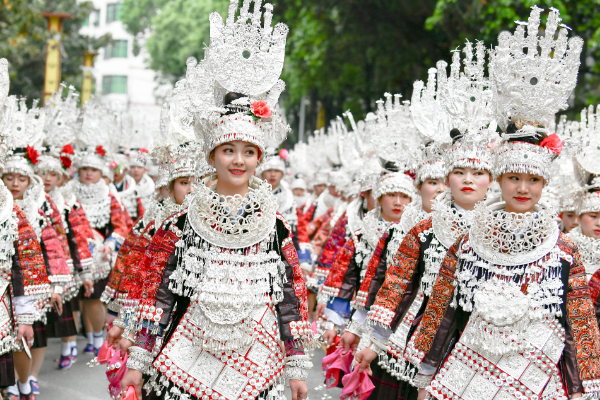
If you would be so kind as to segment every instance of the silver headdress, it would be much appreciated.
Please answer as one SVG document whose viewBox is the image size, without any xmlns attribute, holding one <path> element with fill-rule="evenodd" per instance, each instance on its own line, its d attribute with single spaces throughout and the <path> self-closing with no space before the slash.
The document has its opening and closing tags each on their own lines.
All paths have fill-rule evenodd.
<svg viewBox="0 0 600 400">
<path fill-rule="evenodd" d="M 44 128 L 43 150 L 35 167 L 36 174 L 41 175 L 50 171 L 60 174 L 68 174 L 67 170 L 71 165 L 74 151 L 72 145 L 75 141 L 77 129 L 80 129 L 79 110 L 77 107 L 79 97 L 73 86 L 70 86 L 66 97 L 61 97 L 66 86 L 65 82 L 60 84 L 58 92 L 53 93 L 48 102 L 44 108 L 46 115 L 46 120 Z"/>
<path fill-rule="evenodd" d="M 160 134 L 154 139 L 155 144 L 149 155 L 159 163 L 159 177 L 155 186 L 160 187 L 166 186 L 172 181 L 178 178 L 188 176 L 202 176 L 209 172 L 209 168 L 203 155 L 201 142 L 197 142 L 193 136 L 193 132 L 186 125 L 181 123 L 185 112 L 185 107 L 182 108 L 180 92 L 182 85 L 180 84 L 166 100 L 163 104 L 160 121 Z M 191 119 L 191 113 L 186 116 Z"/>
<path fill-rule="evenodd" d="M 115 112 L 100 102 L 99 98 L 93 97 L 84 105 L 81 116 L 82 120 L 82 125 L 77 137 L 77 149 L 75 153 L 75 164 L 77 168 L 89 167 L 101 170 L 109 162 L 110 154 L 114 151 L 112 144 L 114 141 L 111 135 L 115 135 L 119 130 L 118 117 Z"/>
<path fill-rule="evenodd" d="M 445 178 L 447 174 L 443 148 L 441 145 L 434 142 L 432 142 L 422 146 L 419 155 L 419 163 L 416 168 L 415 186 L 421 184 L 428 179 L 434 179 Z"/>
<path fill-rule="evenodd" d="M 509 172 L 526 172 L 542 176 L 548 181 L 550 164 L 560 152 L 560 141 L 558 137 L 543 141 L 539 145 L 518 141 L 522 137 L 540 137 L 548 132 L 547 128 L 551 126 L 558 111 L 567 107 L 567 100 L 575 88 L 583 43 L 582 39 L 578 37 L 567 39 L 568 27 L 561 24 L 558 10 L 551 7 L 543 35 L 538 37 L 541 9 L 533 5 L 528 22 L 519 22 L 514 34 L 503 32 L 499 35 L 498 44 L 492 52 L 489 68 L 495 104 L 495 117 L 500 127 L 506 131 L 512 122 L 518 131 L 504 135 L 505 142 L 497 148 L 496 168 L 494 172 L 496 176 Z M 560 28 L 556 39 L 554 38 L 560 23 Z"/>
<path fill-rule="evenodd" d="M 249 14 L 249 7 L 253 0 L 245 0 L 237 18 L 238 0 L 231 0 L 228 17 L 225 23 L 219 13 L 211 13 L 210 18 L 210 44 L 205 53 L 205 60 L 197 64 L 192 61 L 188 63 L 187 84 L 193 92 L 190 96 L 190 104 L 196 109 L 201 127 L 206 157 L 219 145 L 228 141 L 240 140 L 255 144 L 261 151 L 260 162 L 264 160 L 266 142 L 270 139 L 276 142 L 282 142 L 290 128 L 279 114 L 277 105 L 279 96 L 285 87 L 284 82 L 279 79 L 283 66 L 288 28 L 285 24 L 279 23 L 272 27 L 272 4 L 264 4 L 264 15 L 261 9 L 262 1 L 254 0 L 254 12 Z M 225 96 L 229 93 L 235 94 L 235 99 L 225 104 Z M 261 16 L 265 22 L 261 27 Z"/>
<path fill-rule="evenodd" d="M 2 173 L 17 173 L 28 176 L 32 178 L 34 174 L 34 166 L 38 161 L 39 154 L 38 149 L 42 140 L 45 117 L 44 111 L 36 106 L 38 102 L 34 100 L 32 108 L 28 109 L 26 105 L 26 99 L 22 98 L 18 100 L 15 96 L 9 96 L 6 100 L 5 105 L 9 114 L 5 129 L 2 133 L 2 142 L 9 149 L 4 168 Z"/>
<path fill-rule="evenodd" d="M 493 156 L 488 147 L 489 142 L 494 136 L 496 125 L 493 121 L 492 98 L 492 93 L 489 87 L 489 80 L 484 75 L 485 49 L 482 43 L 477 43 L 474 53 L 472 43 L 467 42 L 463 50 L 465 57 L 462 61 L 463 70 L 461 73 L 461 64 L 460 51 L 454 51 L 452 63 L 450 67 L 450 76 L 445 75 L 447 64 L 443 61 L 437 62 L 438 84 L 437 97 L 446 115 L 448 133 L 455 135 L 450 151 L 445 152 L 447 173 L 456 167 L 492 170 Z"/>
<path fill-rule="evenodd" d="M 414 156 L 422 142 L 422 138 L 411 117 L 411 106 L 409 101 L 400 102 L 401 97 L 400 93 L 393 96 L 389 93 L 385 93 L 385 101 L 381 99 L 377 101 L 377 114 L 369 113 L 366 118 L 366 130 L 370 136 L 370 141 L 378 156 L 385 160 L 396 163 L 400 169 L 404 170 L 409 169 L 414 160 Z"/>
<path fill-rule="evenodd" d="M 377 199 L 386 194 L 400 192 L 410 196 L 413 201 L 417 195 L 414 185 L 414 182 L 412 178 L 403 172 L 390 172 L 380 176 L 375 186 L 373 197 Z"/>
<path fill-rule="evenodd" d="M 7 132 L 10 113 L 10 109 L 8 107 L 7 101 L 10 86 L 10 82 L 8 70 L 8 61 L 3 58 L 0 61 L 0 137 L 4 137 L 5 132 Z M 8 148 L 4 143 L 0 143 L 0 169 L 4 168 L 5 159 Z"/>
</svg>

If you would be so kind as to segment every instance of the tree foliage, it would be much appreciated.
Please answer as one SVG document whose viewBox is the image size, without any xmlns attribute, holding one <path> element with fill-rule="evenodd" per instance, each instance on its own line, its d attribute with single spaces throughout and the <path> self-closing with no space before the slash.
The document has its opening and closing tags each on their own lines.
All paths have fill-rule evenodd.
<svg viewBox="0 0 600 400">
<path fill-rule="evenodd" d="M 280 0 L 274 3 L 274 22 L 285 22 L 289 27 L 286 61 L 282 77 L 288 84 L 283 99 L 289 121 L 293 128 L 297 128 L 300 99 L 305 95 L 308 101 L 306 125 L 308 130 L 316 129 L 320 111 L 328 121 L 350 108 L 358 120 L 375 108 L 375 102 L 387 92 L 404 94 L 404 99 L 410 99 L 413 81 L 426 78 L 428 69 L 441 59 L 451 62 L 451 50 L 464 44 L 465 40 L 483 40 L 488 48 L 496 43 L 497 35 L 503 30 L 514 30 L 516 20 L 527 20 L 533 0 Z M 229 0 L 124 0 L 124 21 L 129 31 L 143 38 L 143 33 L 151 33 L 146 43 L 150 58 L 150 66 L 172 82 L 185 74 L 185 61 L 190 56 L 202 59 L 205 45 L 209 42 L 209 13 L 215 10 L 226 16 Z M 586 41 L 580 78 L 573 109 L 598 100 L 598 66 L 594 61 L 600 50 L 600 14 L 595 12 L 600 4 L 600 0 L 537 0 L 538 5 L 546 8 L 552 5 L 559 9 L 564 22 Z"/>
<path fill-rule="evenodd" d="M 521 20 L 526 21 L 529 15 L 530 7 L 536 5 L 547 10 L 550 6 L 557 8 L 560 12 L 561 21 L 572 29 L 570 36 L 580 36 L 585 43 L 581 58 L 582 63 L 579 70 L 579 78 L 574 98 L 571 99 L 568 114 L 573 118 L 585 105 L 594 104 L 600 102 L 600 64 L 595 62 L 600 56 L 600 0 L 438 0 L 433 15 L 426 21 L 426 28 L 430 30 L 441 29 L 448 39 L 446 45 L 450 47 L 459 45 L 466 40 L 483 40 L 488 47 L 497 43 L 497 35 L 504 30 L 514 31 L 516 27 L 515 21 Z M 542 19 L 542 28 L 548 14 L 544 13 Z"/>
<path fill-rule="evenodd" d="M 124 0 L 123 7 L 122 21 L 127 30 L 135 36 L 137 41 L 145 41 L 146 49 L 150 55 L 149 64 L 150 68 L 160 73 L 162 78 L 173 83 L 185 74 L 187 59 L 192 56 L 200 60 L 204 55 L 204 48 L 209 42 L 209 22 L 208 17 L 211 12 L 217 11 L 225 15 L 229 0 Z M 145 40 L 147 32 L 153 33 Z"/>
<path fill-rule="evenodd" d="M 78 3 L 74 0 L 0 0 L 4 4 L 0 5 L 0 57 L 6 58 L 9 62 L 9 70 L 11 86 L 10 93 L 21 96 L 27 96 L 29 101 L 42 98 L 44 78 L 44 70 L 46 55 L 46 42 L 51 34 L 47 31 L 48 21 L 42 16 L 42 12 L 50 12 L 71 14 L 71 18 L 63 20 L 63 28 L 61 52 L 61 79 L 74 86 L 80 91 L 82 82 L 82 72 L 80 68 L 83 64 L 85 54 L 88 49 L 94 50 L 104 45 L 109 38 L 91 39 L 79 33 L 81 25 L 94 7 L 91 2 Z"/>
</svg>

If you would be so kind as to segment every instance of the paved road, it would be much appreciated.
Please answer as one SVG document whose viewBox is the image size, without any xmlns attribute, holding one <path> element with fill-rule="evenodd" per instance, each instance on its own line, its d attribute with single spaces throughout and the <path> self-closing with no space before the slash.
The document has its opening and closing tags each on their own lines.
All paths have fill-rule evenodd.
<svg viewBox="0 0 600 400">
<path fill-rule="evenodd" d="M 50 339 L 45 361 L 40 372 L 39 380 L 40 390 L 39 400 L 110 400 L 107 390 L 107 383 L 104 366 L 99 366 L 92 368 L 87 367 L 86 363 L 92 359 L 91 355 L 80 354 L 76 363 L 68 370 L 59 370 L 57 367 L 60 354 L 60 339 Z M 324 353 L 321 349 L 316 349 L 313 359 L 314 368 L 309 373 L 307 384 L 309 388 L 309 400 L 316 400 L 339 399 L 341 389 L 324 389 L 321 363 Z M 85 338 L 78 338 L 78 346 L 81 353 L 86 344 Z M 288 388 L 287 399 L 291 400 L 291 395 Z"/>
</svg>

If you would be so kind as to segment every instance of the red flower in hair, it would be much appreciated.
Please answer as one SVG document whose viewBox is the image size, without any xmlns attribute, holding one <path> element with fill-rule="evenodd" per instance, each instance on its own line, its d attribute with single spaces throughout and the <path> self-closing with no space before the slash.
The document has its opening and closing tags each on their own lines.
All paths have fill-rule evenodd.
<svg viewBox="0 0 600 400">
<path fill-rule="evenodd" d="M 96 148 L 96 153 L 101 156 L 105 156 L 106 154 L 106 152 L 101 145 L 98 145 Z"/>
<path fill-rule="evenodd" d="M 556 133 L 554 133 L 541 141 L 540 143 L 540 147 L 543 147 L 548 149 L 554 153 L 558 156 L 561 152 L 563 147 L 563 143 Z"/>
<path fill-rule="evenodd" d="M 62 153 L 69 154 L 74 154 L 74 149 L 72 145 L 70 144 L 66 144 L 68 145 L 63 146 L 62 151 Z"/>
<path fill-rule="evenodd" d="M 113 161 L 110 162 L 109 167 L 112 170 L 116 169 L 118 166 L 117 162 L 113 160 Z"/>
<path fill-rule="evenodd" d="M 148 150 L 144 148 L 140 148 L 139 151 L 141 153 L 148 153 Z"/>
<path fill-rule="evenodd" d="M 267 102 L 267 101 L 262 100 L 264 101 L 254 101 L 251 106 L 251 110 L 250 113 L 252 114 L 255 119 L 267 119 L 271 117 L 272 115 L 272 111 Z"/>
<path fill-rule="evenodd" d="M 64 168 L 66 169 L 70 168 L 72 164 L 72 160 L 68 157 L 62 156 L 60 156 L 60 159 Z M 64 151 L 64 148 L 63 149 Z"/>
<path fill-rule="evenodd" d="M 35 165 L 37 164 L 39 155 L 37 151 L 32 147 L 28 145 L 26 149 L 27 155 L 32 164 Z"/>
</svg>

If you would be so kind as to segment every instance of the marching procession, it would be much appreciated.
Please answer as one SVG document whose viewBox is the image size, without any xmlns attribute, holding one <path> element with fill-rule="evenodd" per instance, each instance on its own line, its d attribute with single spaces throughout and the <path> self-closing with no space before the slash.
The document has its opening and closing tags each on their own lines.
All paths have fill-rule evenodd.
<svg viewBox="0 0 600 400">
<path fill-rule="evenodd" d="M 10 93 L 9 61 L 0 58 L 0 385 L 4 400 L 33 400 L 45 388 L 37 381 L 49 343 L 61 345 L 57 369 L 67 370 L 86 354 L 89 367 L 106 369 L 105 385 L 112 400 L 284 400 L 308 400 L 308 371 L 319 370 L 324 388 L 338 388 L 343 400 L 553 400 L 600 399 L 600 106 L 583 108 L 575 121 L 561 115 L 576 87 L 584 41 L 563 24 L 558 9 L 532 6 L 527 20 L 500 34 L 495 43 L 469 42 L 449 53 L 452 61 L 428 66 L 426 81 L 415 80 L 410 102 L 398 94 L 383 93 L 364 120 L 356 121 L 350 109 L 289 150 L 281 147 L 291 130 L 280 104 L 288 25 L 273 22 L 274 5 L 256 0 L 230 1 L 227 15 L 210 13 L 210 39 L 202 59 L 188 58 L 185 73 L 164 100 L 156 127 L 143 122 L 134 111 L 113 106 L 93 96 L 80 108 L 80 93 L 65 83 L 41 104 Z M 133 135 L 153 137 L 149 148 L 131 146 Z M 77 336 L 84 333 L 87 347 L 78 349 Z"/>
</svg>

